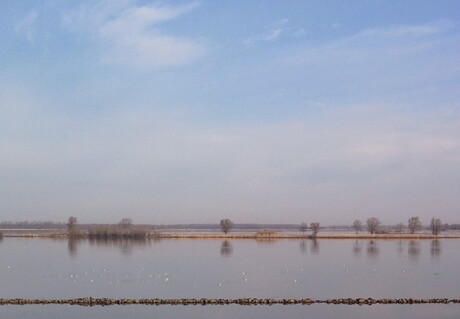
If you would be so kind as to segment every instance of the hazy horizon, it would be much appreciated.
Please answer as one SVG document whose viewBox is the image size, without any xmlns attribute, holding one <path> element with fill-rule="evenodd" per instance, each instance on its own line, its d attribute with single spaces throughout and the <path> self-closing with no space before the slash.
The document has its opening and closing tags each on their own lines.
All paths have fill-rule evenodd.
<svg viewBox="0 0 460 319">
<path fill-rule="evenodd" d="M 237 223 L 284 223 L 319 222 L 323 225 L 346 225 L 375 216 L 384 224 L 406 223 L 410 216 L 419 216 L 425 226 L 433 216 L 447 223 L 459 223 L 460 203 L 460 61 L 460 3 L 456 1 L 431 2 L 409 1 L 286 2 L 140 1 L 78 1 L 26 1 L 2 3 L 0 15 L 0 146 L 0 220 L 41 220 L 64 221 L 75 215 L 81 223 L 115 223 L 124 218 L 132 218 L 135 223 L 165 224 L 214 223 L 225 217 Z"/>
</svg>

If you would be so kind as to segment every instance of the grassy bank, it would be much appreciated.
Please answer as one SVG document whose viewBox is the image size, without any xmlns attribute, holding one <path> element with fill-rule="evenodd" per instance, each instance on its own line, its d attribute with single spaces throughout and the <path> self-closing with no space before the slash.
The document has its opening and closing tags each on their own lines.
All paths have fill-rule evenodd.
<svg viewBox="0 0 460 319">
<path fill-rule="evenodd" d="M 372 234 L 374 235 L 366 234 L 325 234 L 309 235 L 281 234 L 275 233 L 267 235 L 262 235 L 255 233 L 247 233 L 243 234 L 161 234 L 160 238 L 171 239 L 460 239 L 460 236 L 446 236 L 440 235 L 436 236 L 427 234 Z"/>
</svg>

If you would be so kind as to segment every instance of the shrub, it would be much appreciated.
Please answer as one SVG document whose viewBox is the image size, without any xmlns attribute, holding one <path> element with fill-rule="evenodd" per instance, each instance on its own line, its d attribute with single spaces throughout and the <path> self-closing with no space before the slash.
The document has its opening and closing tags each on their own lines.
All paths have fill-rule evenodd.
<svg viewBox="0 0 460 319">
<path fill-rule="evenodd" d="M 120 227 L 110 226 L 99 226 L 90 229 L 88 235 L 89 238 L 94 239 L 145 239 L 148 235 L 148 230 L 144 228 L 138 227 L 132 227 L 128 229 Z"/>
<path fill-rule="evenodd" d="M 266 230 L 259 230 L 261 231 L 257 231 L 256 234 L 257 237 L 271 237 L 278 234 L 276 233 L 278 232 Z"/>
</svg>

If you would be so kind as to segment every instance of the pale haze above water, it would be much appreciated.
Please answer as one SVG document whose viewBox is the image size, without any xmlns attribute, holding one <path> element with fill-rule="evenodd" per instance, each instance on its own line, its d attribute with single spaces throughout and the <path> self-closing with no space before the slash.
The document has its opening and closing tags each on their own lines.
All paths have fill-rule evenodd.
<svg viewBox="0 0 460 319">
<path fill-rule="evenodd" d="M 131 217 L 135 223 L 167 224 L 184 223 L 217 223 L 224 217 L 238 223 L 284 223 L 319 222 L 323 225 L 346 224 L 376 216 L 385 224 L 406 223 L 410 216 L 419 216 L 426 226 L 433 216 L 447 223 L 458 223 L 460 184 L 460 59 L 460 4 L 457 0 L 437 1 L 289 1 L 195 1 L 25 0 L 0 3 L 0 221 L 34 220 L 62 222 L 75 215 L 81 223 L 110 223 Z"/>
</svg>

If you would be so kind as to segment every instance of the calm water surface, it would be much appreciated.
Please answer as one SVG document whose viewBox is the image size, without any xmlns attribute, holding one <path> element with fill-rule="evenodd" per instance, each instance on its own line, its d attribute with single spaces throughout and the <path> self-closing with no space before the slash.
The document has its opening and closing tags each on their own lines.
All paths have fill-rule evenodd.
<svg viewBox="0 0 460 319">
<path fill-rule="evenodd" d="M 378 298 L 460 298 L 459 254 L 460 240 L 376 240 L 304 240 L 257 241 L 253 240 L 168 240 L 144 242 L 114 242 L 68 241 L 44 239 L 5 238 L 0 243 L 0 298 L 36 298 L 45 299 L 86 297 L 133 298 L 307 298 L 319 299 L 371 297 Z M 460 305 L 397 305 L 353 306 L 324 305 L 294 306 L 120 306 L 83 308 L 78 306 L 4 306 L 0 308 L 2 318 L 123 318 L 297 318 L 301 317 L 324 318 L 460 318 Z"/>
</svg>

